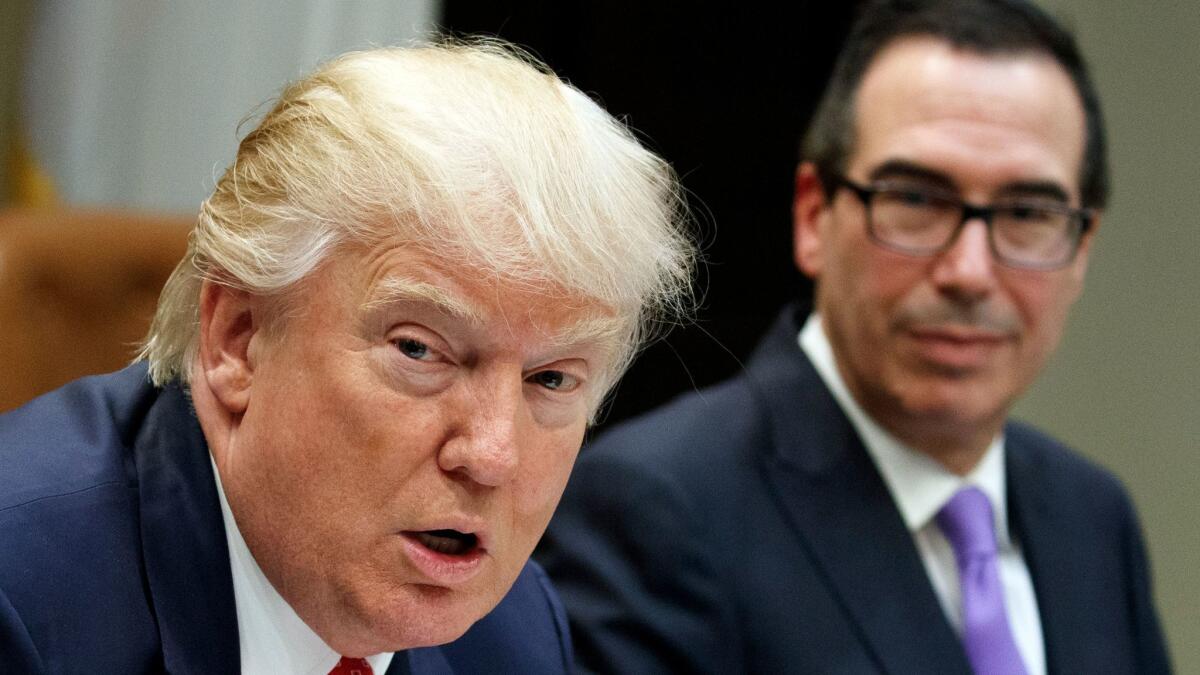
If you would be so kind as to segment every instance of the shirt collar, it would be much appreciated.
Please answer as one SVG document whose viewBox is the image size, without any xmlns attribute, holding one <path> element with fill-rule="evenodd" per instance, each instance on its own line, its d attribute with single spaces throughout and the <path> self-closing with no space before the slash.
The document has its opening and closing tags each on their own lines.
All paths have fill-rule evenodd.
<svg viewBox="0 0 1200 675">
<path fill-rule="evenodd" d="M 237 615 L 242 672 L 283 672 L 307 675 L 328 675 L 342 657 L 333 650 L 302 620 L 268 580 L 251 553 L 239 530 L 223 490 L 218 470 L 213 462 L 213 473 L 221 506 L 229 552 Z M 389 652 L 366 657 L 375 673 L 385 673 L 394 655 Z"/>
<path fill-rule="evenodd" d="M 954 474 L 930 457 L 907 446 L 868 416 L 850 393 L 837 367 L 834 355 L 818 314 L 814 312 L 809 316 L 798 337 L 799 344 L 854 427 L 883 478 L 910 532 L 915 533 L 930 525 L 938 512 L 957 491 L 966 486 L 975 486 L 981 489 L 991 501 L 998 548 L 1002 551 L 1010 549 L 1012 545 L 1007 524 L 1006 479 L 1004 468 L 1004 438 L 1002 434 L 993 439 L 980 463 L 966 477 Z"/>
</svg>

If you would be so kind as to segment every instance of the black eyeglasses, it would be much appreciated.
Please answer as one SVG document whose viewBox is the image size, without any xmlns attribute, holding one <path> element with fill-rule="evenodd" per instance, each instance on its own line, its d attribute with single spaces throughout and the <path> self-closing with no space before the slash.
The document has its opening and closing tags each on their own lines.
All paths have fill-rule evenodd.
<svg viewBox="0 0 1200 675">
<path fill-rule="evenodd" d="M 946 193 L 899 183 L 881 182 L 872 186 L 861 185 L 843 176 L 836 176 L 834 186 L 847 188 L 863 202 L 867 212 L 867 232 L 871 239 L 884 247 L 913 256 L 932 255 L 950 248 L 967 221 L 978 218 L 987 225 L 989 246 L 996 259 L 1006 266 L 1038 270 L 1050 270 L 1063 267 L 1072 261 L 1078 251 L 1083 235 L 1092 225 L 1093 214 L 1090 210 L 1073 208 L 1062 204 L 1027 198 L 985 206 L 972 205 Z"/>
</svg>

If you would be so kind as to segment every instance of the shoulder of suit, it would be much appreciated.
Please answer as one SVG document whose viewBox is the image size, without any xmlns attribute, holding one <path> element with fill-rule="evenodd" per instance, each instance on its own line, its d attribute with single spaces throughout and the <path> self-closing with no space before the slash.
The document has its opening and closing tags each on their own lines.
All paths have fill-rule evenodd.
<svg viewBox="0 0 1200 675">
<path fill-rule="evenodd" d="M 1005 430 L 1006 439 L 1005 450 L 1011 465 L 1015 462 L 1024 463 L 1030 474 L 1054 485 L 1054 490 L 1062 496 L 1077 495 L 1081 504 L 1094 504 L 1105 498 L 1115 500 L 1123 507 L 1130 503 L 1125 487 L 1117 476 L 1099 463 L 1044 432 L 1028 424 L 1014 421 L 1007 424 Z"/>
<path fill-rule="evenodd" d="M 586 442 L 580 456 L 580 462 L 616 461 L 644 467 L 680 467 L 695 463 L 710 463 L 716 455 L 728 455 L 731 447 L 740 444 L 753 444 L 758 435 L 765 432 L 764 413 L 745 376 L 739 376 L 708 388 L 683 394 L 663 406 L 604 430 L 594 439 Z"/>
<path fill-rule="evenodd" d="M 773 397 L 793 395 L 796 387 L 803 389 L 805 359 L 795 339 L 807 310 L 788 304 L 783 308 L 739 373 L 720 383 L 682 394 L 667 404 L 602 431 L 595 439 L 585 444 L 580 456 L 580 467 L 586 470 L 592 464 L 626 465 L 667 476 L 697 472 L 711 475 L 723 461 L 743 465 L 764 448 L 771 447 L 771 413 L 769 400 Z"/>
<path fill-rule="evenodd" d="M 0 513 L 58 497 L 83 496 L 96 487 L 127 484 L 132 478 L 127 457 L 139 424 L 139 418 L 158 392 L 146 381 L 144 365 L 136 365 L 111 374 L 84 378 L 42 396 L 15 410 L 0 416 Z"/>
</svg>

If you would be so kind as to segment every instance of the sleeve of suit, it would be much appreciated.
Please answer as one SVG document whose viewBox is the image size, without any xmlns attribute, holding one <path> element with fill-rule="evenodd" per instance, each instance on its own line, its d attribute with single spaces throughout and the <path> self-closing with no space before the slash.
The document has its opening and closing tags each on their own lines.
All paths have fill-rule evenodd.
<svg viewBox="0 0 1200 675">
<path fill-rule="evenodd" d="M 718 555 L 707 537 L 703 518 L 680 485 L 605 453 L 598 446 L 585 449 L 539 553 L 567 606 L 579 665 L 588 671 L 608 673 L 735 672 L 738 665 L 727 662 L 733 652 L 728 642 L 738 639 L 731 610 L 720 593 Z M 732 548 L 742 542 L 725 542 Z"/>
</svg>

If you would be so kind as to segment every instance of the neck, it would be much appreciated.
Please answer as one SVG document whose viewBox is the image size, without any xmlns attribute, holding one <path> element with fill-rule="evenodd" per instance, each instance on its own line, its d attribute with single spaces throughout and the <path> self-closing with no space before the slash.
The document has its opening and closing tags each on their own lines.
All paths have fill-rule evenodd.
<svg viewBox="0 0 1200 675">
<path fill-rule="evenodd" d="M 965 422 L 948 415 L 929 416 L 916 419 L 911 416 L 863 403 L 863 398 L 856 396 L 865 412 L 882 427 L 910 448 L 929 456 L 955 475 L 964 476 L 977 467 L 1002 428 L 1003 418 L 982 424 L 975 422 Z"/>
<path fill-rule="evenodd" d="M 950 403 L 932 409 L 929 405 L 922 406 L 915 400 L 906 400 L 903 392 L 889 391 L 886 387 L 866 384 L 871 379 L 857 377 L 847 369 L 845 356 L 839 356 L 838 342 L 829 324 L 822 322 L 820 332 L 813 330 L 814 324 L 807 324 L 802 339 L 805 349 L 827 383 L 833 387 L 836 382 L 859 409 L 877 425 L 908 447 L 932 458 L 952 473 L 962 476 L 972 471 L 984 457 L 992 442 L 1001 431 L 1007 415 L 1007 405 L 988 414 L 965 414 Z"/>
</svg>

